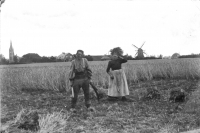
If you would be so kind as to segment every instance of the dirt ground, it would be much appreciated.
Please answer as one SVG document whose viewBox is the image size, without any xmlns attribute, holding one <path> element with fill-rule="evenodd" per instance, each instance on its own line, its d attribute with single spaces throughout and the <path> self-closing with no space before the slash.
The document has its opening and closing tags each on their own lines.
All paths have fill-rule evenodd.
<svg viewBox="0 0 200 133">
<path fill-rule="evenodd" d="M 91 100 L 92 105 L 97 110 L 93 113 L 88 113 L 84 104 L 84 98 L 81 93 L 78 99 L 77 106 L 77 114 L 71 114 L 67 120 L 66 131 L 69 132 L 75 132 L 78 130 L 83 130 L 90 133 L 94 132 L 138 132 L 145 133 L 169 131 L 174 132 L 178 132 L 185 131 L 193 129 L 200 127 L 200 123 L 199 114 L 185 112 L 185 105 L 190 96 L 191 93 L 200 87 L 199 80 L 153 80 L 129 84 L 130 93 L 129 98 L 133 98 L 133 102 L 113 101 L 108 101 L 104 98 L 98 102 L 93 96 Z M 27 109 L 39 110 L 40 115 L 48 113 L 57 112 L 61 111 L 61 112 L 65 113 L 69 112 L 70 106 L 70 95 L 66 93 L 62 93 L 48 90 L 48 91 L 39 90 L 35 90 L 25 91 L 24 90 L 18 91 L 6 92 L 5 90 L 1 92 L 1 123 L 4 124 L 9 121 L 14 119 L 19 111 L 23 108 Z M 183 103 L 173 103 L 169 102 L 169 95 L 170 91 L 178 87 L 184 89 L 188 93 L 187 100 Z M 145 92 L 143 90 L 154 87 L 158 87 L 157 88 L 161 94 L 161 99 L 144 99 Z"/>
</svg>

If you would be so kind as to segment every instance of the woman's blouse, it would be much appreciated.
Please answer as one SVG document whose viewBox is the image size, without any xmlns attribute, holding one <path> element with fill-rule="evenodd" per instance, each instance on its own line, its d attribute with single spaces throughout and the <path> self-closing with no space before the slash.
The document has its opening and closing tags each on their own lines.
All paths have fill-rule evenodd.
<svg viewBox="0 0 200 133">
<path fill-rule="evenodd" d="M 127 61 L 128 60 L 121 58 L 116 59 L 118 60 L 113 60 L 109 61 L 106 71 L 108 74 L 111 68 L 113 70 L 117 70 L 121 69 L 121 65 L 122 63 L 126 63 Z"/>
</svg>

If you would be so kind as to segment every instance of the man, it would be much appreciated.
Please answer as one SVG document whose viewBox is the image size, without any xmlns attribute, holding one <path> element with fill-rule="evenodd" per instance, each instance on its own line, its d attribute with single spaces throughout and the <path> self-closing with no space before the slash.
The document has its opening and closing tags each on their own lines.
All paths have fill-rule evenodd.
<svg viewBox="0 0 200 133">
<path fill-rule="evenodd" d="M 86 58 L 83 58 L 84 52 L 83 50 L 77 50 L 76 57 L 74 60 L 72 60 L 70 69 L 69 78 L 71 85 L 73 94 L 71 102 L 71 107 L 70 111 L 74 113 L 76 113 L 76 112 L 75 108 L 78 97 L 78 95 L 80 88 L 82 88 L 84 92 L 85 101 L 85 105 L 89 111 L 94 111 L 94 108 L 91 107 L 89 92 L 89 84 L 91 81 L 92 72 L 89 66 L 88 62 Z"/>
</svg>

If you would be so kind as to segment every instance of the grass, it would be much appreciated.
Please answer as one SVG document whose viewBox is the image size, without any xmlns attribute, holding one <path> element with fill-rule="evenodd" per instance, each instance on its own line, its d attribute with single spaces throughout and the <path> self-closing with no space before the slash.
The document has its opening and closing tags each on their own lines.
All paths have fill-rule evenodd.
<svg viewBox="0 0 200 133">
<path fill-rule="evenodd" d="M 100 132 L 115 132 L 113 133 L 124 132 L 130 133 L 133 132 L 153 132 L 174 132 L 185 131 L 198 128 L 200 121 L 199 117 L 200 115 L 196 112 L 185 112 L 185 109 L 177 111 L 173 109 L 178 105 L 175 103 L 171 103 L 167 101 L 169 95 L 170 90 L 176 89 L 178 87 L 185 89 L 189 94 L 193 89 L 197 89 L 199 86 L 199 81 L 177 80 L 155 80 L 153 81 L 134 83 L 130 88 L 131 93 L 130 96 L 135 101 L 132 103 L 124 102 L 120 101 L 116 102 L 101 101 L 99 104 L 95 98 L 92 99 L 92 105 L 95 107 L 96 111 L 95 113 L 88 113 L 84 105 L 84 97 L 80 94 L 77 105 L 78 114 L 72 114 L 69 112 L 70 104 L 70 97 L 65 94 L 55 91 L 33 92 L 35 93 L 21 91 L 18 93 L 14 92 L 3 96 L 2 101 L 2 105 L 4 105 L 4 108 L 7 113 L 1 120 L 2 123 L 6 125 L 10 121 L 14 121 L 19 120 L 22 113 L 24 109 L 30 110 L 38 110 L 40 116 L 40 120 L 39 120 L 41 128 L 38 132 L 43 132 L 47 131 L 51 132 L 55 131 L 66 132 L 72 133 L 78 131 L 84 131 L 93 133 Z M 138 89 L 141 90 L 145 88 L 149 88 L 157 86 L 160 91 L 162 95 L 161 99 L 157 100 L 146 100 L 142 98 L 140 99 L 134 90 Z M 189 100 L 187 102 L 180 105 L 183 108 L 187 108 L 187 103 Z M 144 97 L 145 95 L 143 92 L 139 97 Z"/>
<path fill-rule="evenodd" d="M 121 101 L 115 102 L 101 101 L 99 104 L 93 96 L 92 99 L 92 104 L 96 109 L 96 113 L 88 113 L 84 105 L 84 98 L 81 94 L 77 104 L 78 114 L 72 114 L 69 112 L 70 104 L 70 91 L 68 88 L 68 81 L 69 63 L 34 64 L 26 65 L 1 66 L 0 71 L 1 77 L 0 81 L 1 87 L 1 124 L 9 126 L 11 122 L 16 122 L 16 119 L 20 119 L 20 113 L 22 113 L 24 109 L 29 110 L 38 110 L 40 117 L 40 129 L 37 133 L 46 132 L 81 132 L 81 131 L 98 133 L 105 132 L 123 133 L 136 132 L 149 133 L 160 132 L 177 132 L 195 129 L 200 127 L 199 100 L 200 85 L 199 81 L 200 73 L 200 59 L 180 59 L 176 60 L 160 60 L 138 61 L 130 61 L 123 65 L 128 81 L 130 92 L 130 97 L 135 100 L 133 103 L 125 103 Z M 90 62 L 90 65 L 93 72 L 93 82 L 100 88 L 107 88 L 108 80 L 108 76 L 106 73 L 107 61 L 103 61 L 101 62 Z M 179 110 L 174 109 L 178 104 L 168 102 L 170 91 L 178 87 L 182 88 L 189 94 L 189 98 L 186 102 L 179 105 L 183 108 Z M 157 100 L 145 100 L 146 89 L 157 87 L 161 95 L 161 99 Z"/>
<path fill-rule="evenodd" d="M 69 117 L 68 114 L 66 114 L 59 112 L 54 112 L 50 114 L 46 114 L 45 116 L 41 116 L 40 120 L 39 118 L 39 123 L 40 129 L 38 133 L 48 133 L 61 132 L 65 132 L 65 127 L 66 129 L 65 125 L 67 125 L 67 121 Z"/>
<path fill-rule="evenodd" d="M 14 65 L 7 67 L 3 66 L 0 70 L 1 78 L 1 84 L 5 90 L 16 90 L 24 88 L 27 89 L 33 88 L 38 89 L 58 90 L 62 91 L 67 88 L 69 88 L 68 76 L 70 64 L 69 62 L 67 63 L 55 63 L 23 65 Z M 127 78 L 129 85 L 134 82 L 150 80 L 155 79 L 200 79 L 200 59 L 175 59 L 173 60 L 159 60 L 137 61 L 130 61 L 123 65 Z M 98 86 L 108 87 L 108 74 L 106 73 L 107 61 L 100 62 L 89 62 L 93 73 L 92 81 Z"/>
</svg>

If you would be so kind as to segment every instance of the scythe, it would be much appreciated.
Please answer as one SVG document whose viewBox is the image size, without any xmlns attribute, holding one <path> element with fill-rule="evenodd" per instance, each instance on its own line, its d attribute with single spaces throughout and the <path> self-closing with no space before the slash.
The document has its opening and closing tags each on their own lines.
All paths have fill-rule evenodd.
<svg viewBox="0 0 200 133">
<path fill-rule="evenodd" d="M 98 90 L 95 85 L 94 85 L 91 81 L 90 84 L 94 91 L 96 95 L 98 102 L 100 100 L 100 96 L 99 95 Z"/>
</svg>

